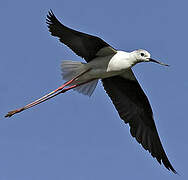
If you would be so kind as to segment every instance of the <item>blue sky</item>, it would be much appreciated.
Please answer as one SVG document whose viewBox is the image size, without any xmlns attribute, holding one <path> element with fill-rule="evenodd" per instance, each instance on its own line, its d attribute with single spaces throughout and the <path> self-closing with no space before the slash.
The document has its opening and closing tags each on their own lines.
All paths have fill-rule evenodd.
<svg viewBox="0 0 188 180">
<path fill-rule="evenodd" d="M 0 38 L 0 57 L 1 61 L 0 72 L 0 110 L 0 180 L 49 180 L 53 179 L 58 180 L 102 180 L 106 179 L 111 180 L 138 179 L 188 179 L 187 168 L 187 154 L 188 150 L 187 135 L 188 80 L 187 75 L 187 34 L 188 30 L 187 19 L 187 9 L 188 3 L 184 1 L 155 0 L 107 1 L 69 0 L 65 1 L 55 0 L 26 1 L 22 0 L 13 1 L 9 0 L 2 0 L 0 4 L 0 17 L 1 21 Z M 82 60 L 49 33 L 45 23 L 45 19 L 49 9 L 53 10 L 56 16 L 65 24 L 75 29 L 101 37 L 115 48 L 122 50 L 129 51 L 141 48 L 148 50 L 153 57 L 171 65 L 170 68 L 151 63 L 135 65 L 134 72 L 147 95 L 153 108 L 156 125 L 164 147 L 171 162 L 181 176 L 175 175 L 158 164 L 130 135 L 129 128 L 119 117 L 113 105 L 100 84 L 91 98 L 82 95 L 72 91 L 55 98 L 43 104 L 8 119 L 3 118 L 8 111 L 24 105 L 52 90 L 62 84 L 60 66 L 61 60 Z"/>
</svg>

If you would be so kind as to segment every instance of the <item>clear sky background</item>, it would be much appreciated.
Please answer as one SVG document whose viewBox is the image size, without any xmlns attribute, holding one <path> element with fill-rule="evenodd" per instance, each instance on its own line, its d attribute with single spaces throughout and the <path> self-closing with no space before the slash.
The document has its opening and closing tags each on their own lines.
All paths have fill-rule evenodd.
<svg viewBox="0 0 188 180">
<path fill-rule="evenodd" d="M 29 1 L 21 0 L 1 0 L 0 5 L 0 103 L 0 180 L 94 180 L 157 179 L 188 179 L 187 154 L 188 150 L 187 133 L 188 121 L 187 117 L 188 99 L 188 78 L 187 74 L 188 59 L 187 55 L 188 49 L 187 37 L 188 31 L 187 9 L 188 5 L 187 1 L 157 0 L 125 0 L 107 1 L 97 0 L 93 1 L 85 0 L 38 0 Z M 49 33 L 45 23 L 45 19 L 49 9 L 53 10 L 55 14 L 64 24 L 81 31 L 101 37 L 115 48 L 127 51 L 143 48 L 151 52 L 153 58 L 158 59 L 171 65 L 169 68 L 150 63 L 137 64 L 134 68 L 134 72 L 147 95 L 153 108 L 156 125 L 164 147 L 173 166 L 182 176 L 175 175 L 167 170 L 161 165 L 132 138 L 129 132 L 129 128 L 119 117 L 109 98 L 105 93 L 100 82 L 91 98 L 72 91 L 55 98 L 43 104 L 19 114 L 9 119 L 5 119 L 4 115 L 9 111 L 22 106 L 32 101 L 57 87 L 63 83 L 61 77 L 60 64 L 62 60 L 82 60 Z"/>
</svg>

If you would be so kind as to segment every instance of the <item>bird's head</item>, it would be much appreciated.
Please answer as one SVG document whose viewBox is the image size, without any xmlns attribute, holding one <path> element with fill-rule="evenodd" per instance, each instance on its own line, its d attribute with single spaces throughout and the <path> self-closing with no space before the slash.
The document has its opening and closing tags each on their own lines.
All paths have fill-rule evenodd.
<svg viewBox="0 0 188 180">
<path fill-rule="evenodd" d="M 153 62 L 166 66 L 170 66 L 159 61 L 152 59 L 150 53 L 148 51 L 141 49 L 139 49 L 132 52 L 132 53 L 135 59 L 136 59 L 136 63 L 143 62 Z"/>
</svg>

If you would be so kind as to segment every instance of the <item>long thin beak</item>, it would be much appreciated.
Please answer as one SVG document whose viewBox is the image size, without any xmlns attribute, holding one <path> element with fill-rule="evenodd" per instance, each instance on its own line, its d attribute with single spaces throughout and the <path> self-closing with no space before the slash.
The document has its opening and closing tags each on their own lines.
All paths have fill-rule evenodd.
<svg viewBox="0 0 188 180">
<path fill-rule="evenodd" d="M 149 58 L 150 63 L 151 62 L 154 62 L 165 66 L 169 66 L 169 65 L 161 62 L 153 59 L 151 58 Z"/>
</svg>

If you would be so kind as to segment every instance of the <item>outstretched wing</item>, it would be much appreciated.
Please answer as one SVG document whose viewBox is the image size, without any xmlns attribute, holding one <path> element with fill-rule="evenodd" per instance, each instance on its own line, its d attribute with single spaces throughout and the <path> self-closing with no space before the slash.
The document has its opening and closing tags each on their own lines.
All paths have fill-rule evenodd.
<svg viewBox="0 0 188 180">
<path fill-rule="evenodd" d="M 98 56 L 104 56 L 117 53 L 115 52 L 117 51 L 104 41 L 98 37 L 83 33 L 72 29 L 67 27 L 60 23 L 51 10 L 47 16 L 46 23 L 47 21 L 47 23 L 52 36 L 60 37 L 59 38 L 59 40 L 66 45 L 71 49 L 79 56 L 80 56 L 86 60 L 88 62 L 92 60 L 94 58 Z"/>
<path fill-rule="evenodd" d="M 163 148 L 154 122 L 152 110 L 148 100 L 145 94 L 136 79 L 132 71 L 130 70 L 129 77 L 133 76 L 133 80 L 127 79 L 121 76 L 116 76 L 108 78 L 102 80 L 104 88 L 108 94 L 116 108 L 120 116 L 124 121 L 125 123 L 129 123 L 131 135 L 136 138 L 136 139 L 144 148 L 144 149 L 149 151 L 153 157 L 157 159 L 157 160 L 161 165 L 161 160 L 167 169 L 177 173 L 169 161 L 165 152 Z"/>
</svg>

